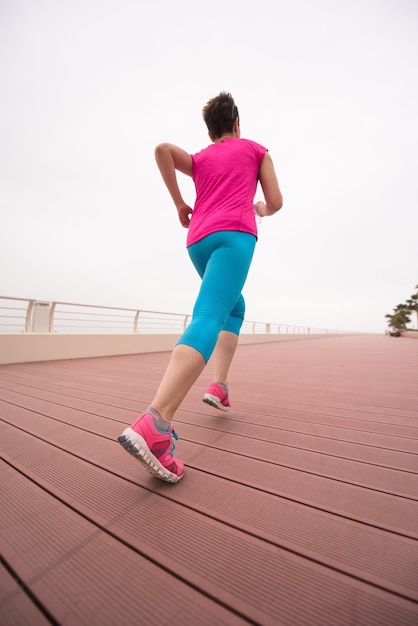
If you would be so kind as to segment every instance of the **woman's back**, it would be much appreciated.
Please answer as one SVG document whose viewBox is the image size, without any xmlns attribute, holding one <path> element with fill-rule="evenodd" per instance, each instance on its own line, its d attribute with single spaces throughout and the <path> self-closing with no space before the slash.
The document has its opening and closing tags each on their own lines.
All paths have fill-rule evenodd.
<svg viewBox="0 0 418 626">
<path fill-rule="evenodd" d="M 197 195 L 189 230 L 187 244 L 191 245 L 207 235 L 220 230 L 233 230 L 257 234 L 253 202 L 258 180 L 258 174 L 261 162 L 267 150 L 259 144 L 250 140 L 231 137 L 213 144 L 196 154 L 192 156 L 193 168 L 193 178 L 196 188 Z"/>
</svg>

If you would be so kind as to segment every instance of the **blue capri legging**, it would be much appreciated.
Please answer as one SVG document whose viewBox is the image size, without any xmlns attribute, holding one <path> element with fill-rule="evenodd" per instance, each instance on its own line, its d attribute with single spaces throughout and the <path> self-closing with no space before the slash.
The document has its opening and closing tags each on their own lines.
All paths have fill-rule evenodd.
<svg viewBox="0 0 418 626">
<path fill-rule="evenodd" d="M 177 344 L 184 344 L 192 347 L 201 353 L 207 363 L 215 347 L 220 331 L 225 330 L 239 335 L 245 312 L 245 303 L 241 292 L 246 279 L 253 255 L 257 237 L 251 234 L 237 231 L 220 231 L 209 235 L 188 248 L 189 255 L 202 280 L 200 290 L 193 311 L 192 321 L 180 338 Z"/>
</svg>

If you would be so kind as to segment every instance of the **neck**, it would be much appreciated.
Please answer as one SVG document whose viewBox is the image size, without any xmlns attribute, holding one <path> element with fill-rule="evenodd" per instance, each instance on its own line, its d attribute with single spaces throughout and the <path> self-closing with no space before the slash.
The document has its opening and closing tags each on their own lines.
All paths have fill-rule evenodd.
<svg viewBox="0 0 418 626">
<path fill-rule="evenodd" d="M 215 139 L 215 143 L 221 142 L 227 138 L 233 138 L 236 136 L 232 133 L 227 134 L 223 135 L 220 137 Z"/>
</svg>

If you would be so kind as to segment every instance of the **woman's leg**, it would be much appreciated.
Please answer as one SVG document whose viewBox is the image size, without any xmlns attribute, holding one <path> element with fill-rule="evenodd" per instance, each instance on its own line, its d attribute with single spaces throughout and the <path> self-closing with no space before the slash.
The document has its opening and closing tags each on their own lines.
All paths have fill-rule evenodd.
<svg viewBox="0 0 418 626">
<path fill-rule="evenodd" d="M 213 380 L 224 385 L 228 385 L 228 376 L 230 367 L 237 347 L 239 335 L 228 331 L 224 330 L 220 332 L 216 346 L 213 354 L 214 364 L 214 373 Z"/>
<path fill-rule="evenodd" d="M 224 385 L 227 385 L 229 370 L 231 364 L 235 353 L 242 324 L 244 319 L 245 311 L 245 302 L 241 293 L 238 300 L 229 315 L 218 338 L 214 353 L 214 376 L 213 380 Z"/>
<path fill-rule="evenodd" d="M 168 422 L 172 420 L 177 409 L 188 392 L 203 370 L 217 344 L 215 359 L 221 378 L 226 377 L 237 345 L 239 331 L 245 309 L 244 301 L 240 293 L 248 272 L 255 244 L 255 238 L 248 234 L 231 232 L 233 233 L 217 233 L 196 244 L 190 255 L 194 264 L 202 279 L 201 287 L 194 308 L 192 322 L 180 339 L 171 356 L 170 361 L 151 404 Z M 224 325 L 235 332 L 226 331 L 220 332 Z"/>
<path fill-rule="evenodd" d="M 151 403 L 152 407 L 157 410 L 166 421 L 171 422 L 177 409 L 196 380 L 205 367 L 206 363 L 201 353 L 189 346 L 179 344 L 174 349 L 171 355 L 169 363 L 161 381 L 157 391 Z"/>
</svg>

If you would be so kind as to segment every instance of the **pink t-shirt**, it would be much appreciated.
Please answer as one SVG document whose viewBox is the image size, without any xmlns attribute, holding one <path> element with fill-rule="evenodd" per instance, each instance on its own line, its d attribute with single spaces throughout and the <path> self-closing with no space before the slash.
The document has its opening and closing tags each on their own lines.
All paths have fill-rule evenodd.
<svg viewBox="0 0 418 626">
<path fill-rule="evenodd" d="M 228 138 L 220 142 L 212 144 L 198 153 L 192 156 L 193 178 L 197 195 L 187 237 L 187 246 L 190 246 L 209 234 L 223 230 L 231 230 L 251 233 L 257 236 L 257 229 L 253 204 L 258 181 L 258 175 L 261 162 L 267 149 L 252 140 L 234 138 Z"/>
</svg>

